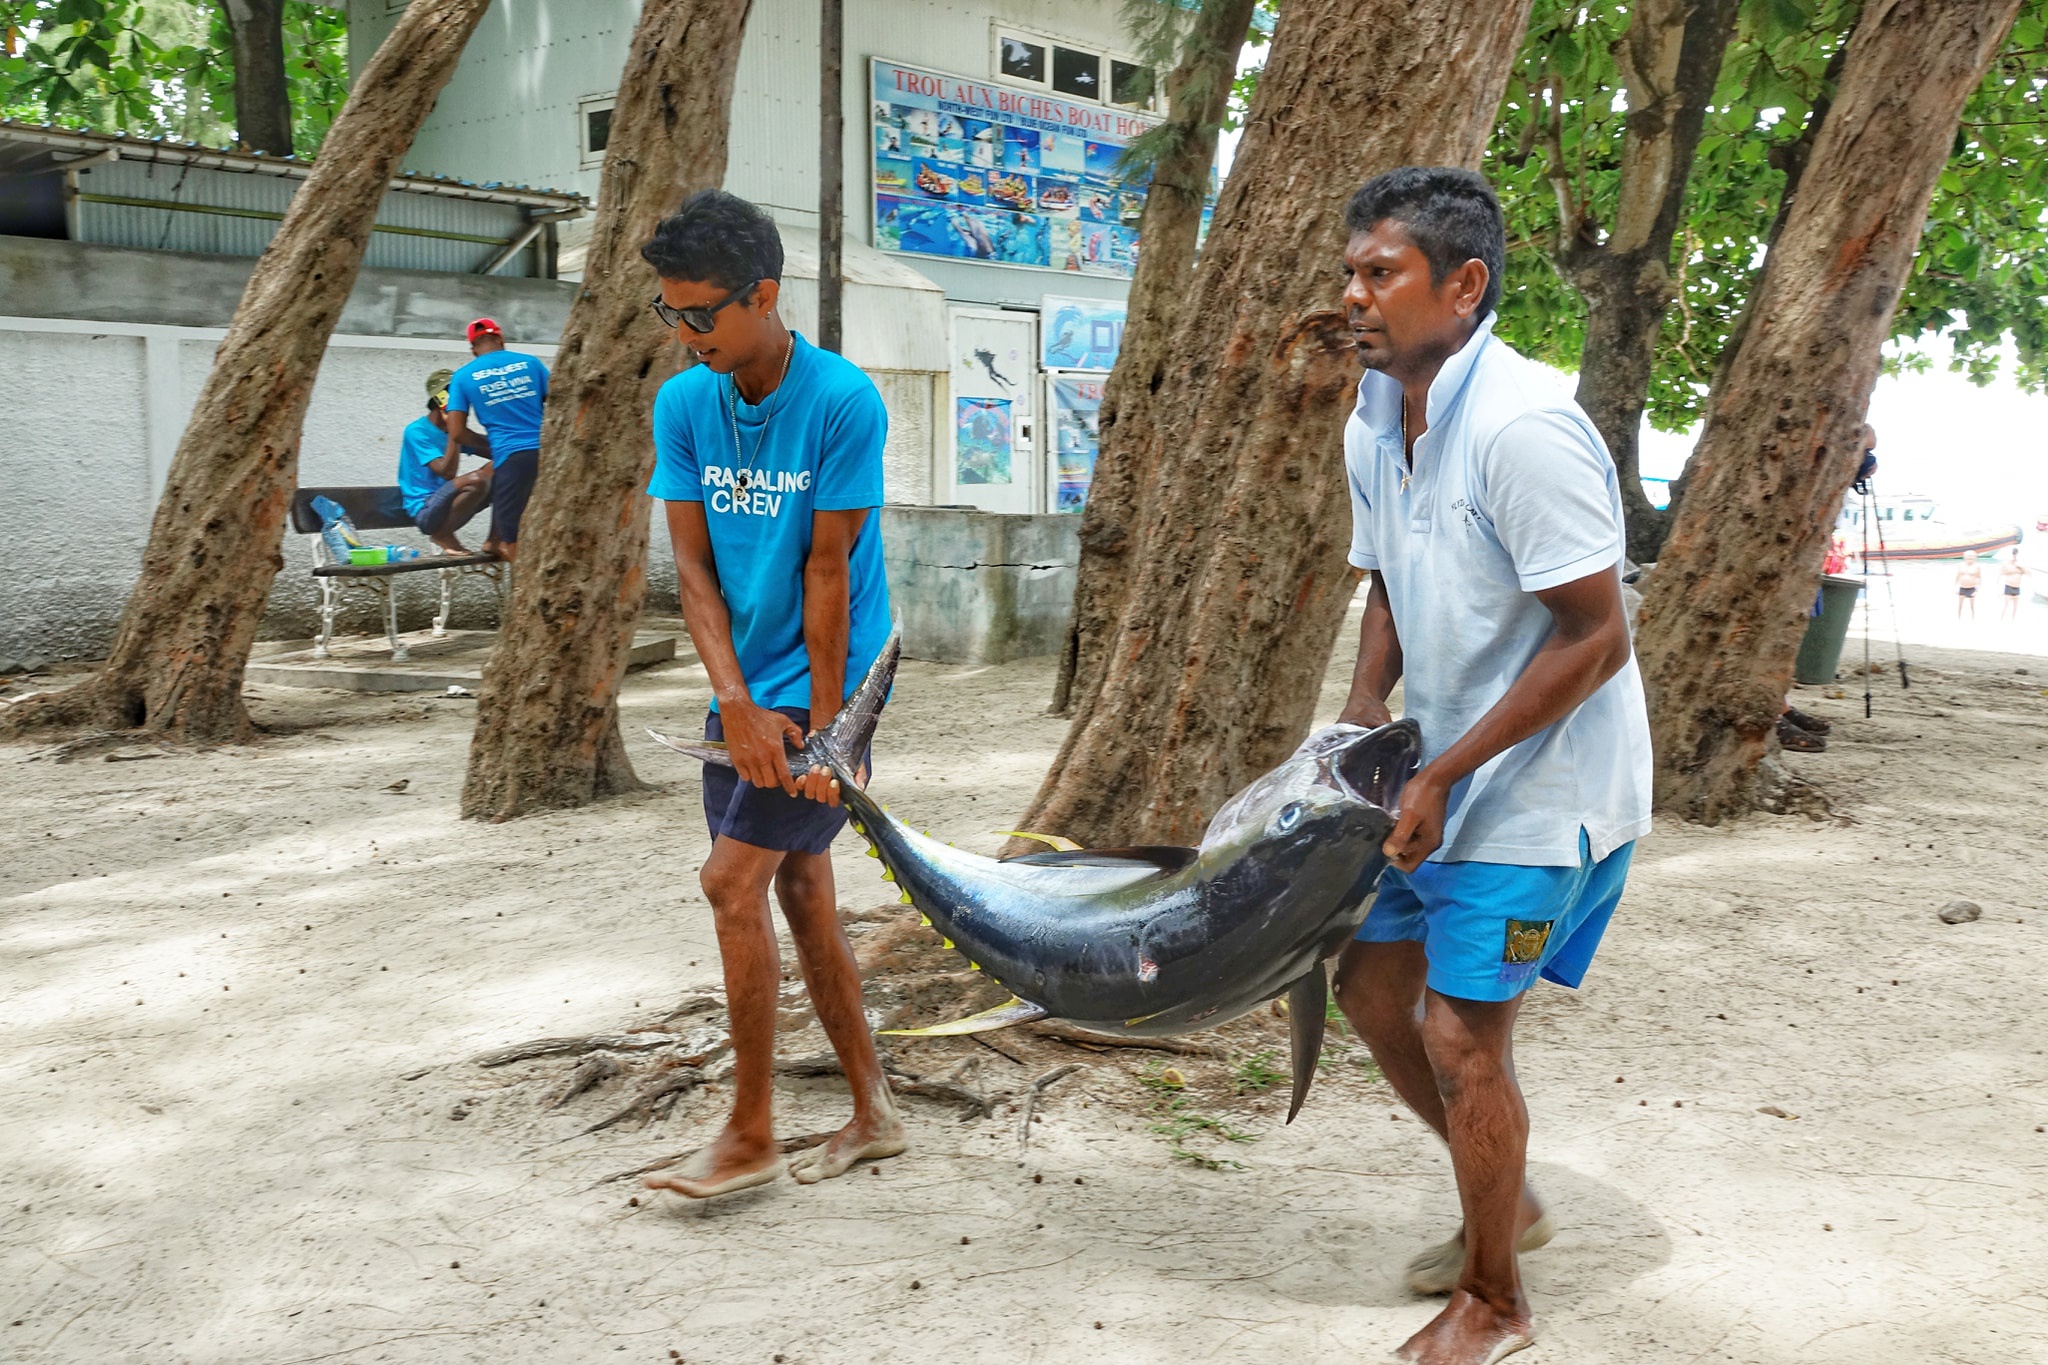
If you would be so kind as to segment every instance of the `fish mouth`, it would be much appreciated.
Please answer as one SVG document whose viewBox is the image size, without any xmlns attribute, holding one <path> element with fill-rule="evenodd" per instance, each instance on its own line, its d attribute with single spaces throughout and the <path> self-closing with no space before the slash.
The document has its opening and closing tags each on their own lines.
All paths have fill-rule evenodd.
<svg viewBox="0 0 2048 1365">
<path fill-rule="evenodd" d="M 1402 719 L 1379 727 L 1361 736 L 1331 756 L 1328 762 L 1333 780 L 1347 793 L 1368 804 L 1390 812 L 1396 811 L 1403 788 L 1419 767 L 1422 744 L 1419 725 L 1411 719 Z"/>
</svg>

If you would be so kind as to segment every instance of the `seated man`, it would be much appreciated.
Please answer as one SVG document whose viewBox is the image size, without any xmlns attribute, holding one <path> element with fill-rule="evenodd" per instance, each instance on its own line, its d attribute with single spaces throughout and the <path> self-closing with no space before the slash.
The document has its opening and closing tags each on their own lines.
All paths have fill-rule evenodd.
<svg viewBox="0 0 2048 1365">
<path fill-rule="evenodd" d="M 453 372 L 445 367 L 427 378 L 427 411 L 407 426 L 402 439 L 397 479 L 407 515 L 413 516 L 416 528 L 445 552 L 458 555 L 469 553 L 454 535 L 489 501 L 492 467 L 488 463 L 466 474 L 457 474 L 461 451 L 467 450 L 489 460 L 489 440 L 446 412 L 447 388 Z"/>
</svg>

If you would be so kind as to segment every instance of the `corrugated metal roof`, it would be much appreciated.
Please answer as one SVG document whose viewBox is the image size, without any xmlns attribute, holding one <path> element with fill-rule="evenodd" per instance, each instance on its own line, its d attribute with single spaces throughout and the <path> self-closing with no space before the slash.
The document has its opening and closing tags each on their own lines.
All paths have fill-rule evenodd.
<svg viewBox="0 0 2048 1365">
<path fill-rule="evenodd" d="M 106 134 L 0 119 L 0 173 L 19 173 L 60 168 L 64 159 L 115 151 L 122 161 L 196 166 L 219 171 L 302 181 L 311 171 L 312 162 L 203 147 L 198 144 Z M 402 171 L 390 184 L 398 191 L 537 208 L 553 211 L 590 207 L 584 195 L 522 185 L 478 184 L 442 175 L 424 176 Z"/>
</svg>

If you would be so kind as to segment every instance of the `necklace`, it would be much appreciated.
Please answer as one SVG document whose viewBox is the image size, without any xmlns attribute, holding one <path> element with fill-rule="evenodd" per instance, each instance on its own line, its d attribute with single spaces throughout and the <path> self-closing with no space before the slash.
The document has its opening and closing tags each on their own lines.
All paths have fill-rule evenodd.
<svg viewBox="0 0 2048 1365">
<path fill-rule="evenodd" d="M 740 488 L 744 491 L 752 465 L 742 456 L 741 440 L 737 418 L 737 375 L 726 394 L 728 415 L 735 448 L 735 476 Z M 788 375 L 793 356 L 794 334 L 790 333 L 784 361 L 775 389 L 765 400 L 761 431 L 757 435 L 754 456 L 757 460 L 764 443 L 769 424 L 781 405 L 765 406 L 780 394 Z"/>
</svg>

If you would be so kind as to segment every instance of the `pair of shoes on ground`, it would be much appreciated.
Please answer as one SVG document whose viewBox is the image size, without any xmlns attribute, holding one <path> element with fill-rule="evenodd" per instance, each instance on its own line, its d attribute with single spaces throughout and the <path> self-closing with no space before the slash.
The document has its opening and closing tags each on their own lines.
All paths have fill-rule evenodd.
<svg viewBox="0 0 2048 1365">
<path fill-rule="evenodd" d="M 1781 715 L 1776 724 L 1776 734 L 1782 748 L 1795 752 L 1814 753 L 1825 751 L 1827 746 L 1824 736 L 1832 729 L 1831 722 L 1788 707 Z"/>
</svg>

